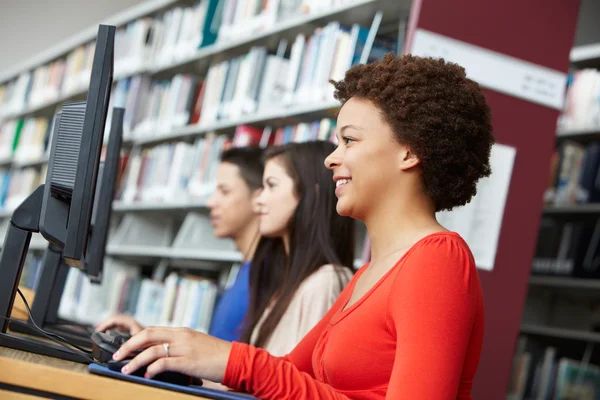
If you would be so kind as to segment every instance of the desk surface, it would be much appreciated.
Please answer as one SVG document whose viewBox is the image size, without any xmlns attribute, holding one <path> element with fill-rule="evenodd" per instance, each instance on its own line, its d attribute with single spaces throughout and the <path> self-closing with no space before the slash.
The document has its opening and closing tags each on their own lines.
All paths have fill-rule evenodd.
<svg viewBox="0 0 600 400">
<path fill-rule="evenodd" d="M 54 393 L 75 398 L 98 399 L 130 399 L 134 398 L 155 399 L 171 399 L 175 400 L 192 399 L 198 399 L 202 397 L 184 394 L 91 374 L 87 370 L 87 365 L 80 364 L 35 354 L 28 353 L 17 350 L 0 347 L 0 375 L 0 382 L 9 385 L 31 389 L 44 392 Z"/>
<path fill-rule="evenodd" d="M 174 392 L 166 390 L 101 376 L 89 373 L 86 365 L 4 347 L 0 347 L 0 384 L 29 389 L 76 398 L 95 399 L 165 399 L 170 400 L 203 399 L 203 397 Z M 27 313 L 20 296 L 16 296 L 15 303 L 11 314 L 12 318 L 27 320 Z M 25 399 L 40 398 L 21 393 L 7 392 L 6 388 L 0 388 L 0 399 Z M 30 305 L 32 304 L 34 291 L 21 288 Z M 219 387 L 209 382 L 205 382 L 208 387 Z"/>
</svg>

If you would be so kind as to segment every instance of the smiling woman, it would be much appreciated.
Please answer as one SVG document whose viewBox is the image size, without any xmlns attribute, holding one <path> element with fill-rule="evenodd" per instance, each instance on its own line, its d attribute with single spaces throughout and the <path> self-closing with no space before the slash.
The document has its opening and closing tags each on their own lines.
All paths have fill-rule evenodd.
<svg viewBox="0 0 600 400">
<path fill-rule="evenodd" d="M 323 141 L 297 143 L 266 149 L 262 191 L 255 202 L 260 215 L 259 229 L 262 237 L 252 263 L 250 280 L 251 284 L 250 308 L 247 320 L 247 329 L 243 337 L 246 342 L 265 349 L 274 355 L 282 356 L 290 352 L 305 335 L 325 314 L 333 304 L 352 276 L 351 268 L 354 257 L 354 220 L 336 214 L 333 175 L 323 166 L 324 160 L 336 147 L 331 143 Z"/>
<path fill-rule="evenodd" d="M 205 379 L 215 379 L 236 390 L 249 392 L 262 399 L 362 399 L 366 400 L 443 399 L 471 400 L 472 382 L 478 367 L 484 332 L 484 302 L 473 255 L 465 241 L 456 233 L 448 231 L 436 221 L 436 212 L 464 205 L 474 197 L 478 180 L 490 174 L 489 158 L 493 142 L 490 110 L 477 83 L 469 79 L 462 67 L 444 60 L 387 54 L 381 61 L 351 67 L 341 82 L 335 82 L 336 96 L 343 104 L 337 121 L 339 145 L 324 161 L 336 180 L 337 214 L 364 220 L 371 243 L 371 261 L 359 270 L 324 317 L 286 357 L 274 357 L 264 350 L 244 343 L 229 344 L 205 335 L 164 330 L 139 333 L 123 346 L 126 354 L 140 347 L 148 349 L 133 360 L 133 367 L 150 363 L 151 375 L 169 368 Z M 166 340 L 182 349 L 172 358 L 164 358 L 156 344 Z"/>
</svg>

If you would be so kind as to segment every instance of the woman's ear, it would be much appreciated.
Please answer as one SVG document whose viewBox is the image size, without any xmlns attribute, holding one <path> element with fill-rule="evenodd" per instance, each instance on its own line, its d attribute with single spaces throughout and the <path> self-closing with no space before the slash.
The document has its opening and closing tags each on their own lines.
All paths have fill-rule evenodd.
<svg viewBox="0 0 600 400">
<path fill-rule="evenodd" d="M 405 171 L 415 167 L 420 164 L 420 159 L 412 149 L 407 146 L 403 145 L 400 152 L 398 157 L 399 165 L 400 170 Z"/>
</svg>

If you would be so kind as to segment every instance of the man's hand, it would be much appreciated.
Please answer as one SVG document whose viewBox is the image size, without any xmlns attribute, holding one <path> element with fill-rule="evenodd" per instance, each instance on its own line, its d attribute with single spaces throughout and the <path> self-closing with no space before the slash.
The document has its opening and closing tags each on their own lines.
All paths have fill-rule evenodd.
<svg viewBox="0 0 600 400">
<path fill-rule="evenodd" d="M 138 323 L 133 317 L 127 315 L 119 314 L 113 316 L 102 322 L 96 325 L 95 329 L 99 332 L 104 332 L 109 329 L 113 328 L 128 331 L 132 336 L 137 334 L 143 330 L 143 326 Z"/>
</svg>

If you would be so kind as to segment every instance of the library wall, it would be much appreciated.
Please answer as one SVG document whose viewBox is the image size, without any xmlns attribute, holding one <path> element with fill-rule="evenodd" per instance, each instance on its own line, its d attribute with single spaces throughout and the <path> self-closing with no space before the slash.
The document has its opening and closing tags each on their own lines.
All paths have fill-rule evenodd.
<svg viewBox="0 0 600 400">
<path fill-rule="evenodd" d="M 481 360 L 474 384 L 473 399 L 505 399 L 516 341 L 519 333 L 521 317 L 542 208 L 542 198 L 547 185 L 548 167 L 554 144 L 554 139 L 559 111 L 487 89 L 485 93 L 491 109 L 496 142 L 516 147 L 516 156 L 498 246 L 497 255 L 493 271 L 480 271 L 486 310 L 486 330 Z M 421 0 L 418 21 L 414 21 L 415 29 L 423 29 L 562 72 L 568 72 L 569 56 L 576 28 L 579 2 L 534 0 L 525 2 L 518 0 L 482 3 L 476 0 Z"/>
<path fill-rule="evenodd" d="M 143 2 L 145 0 L 54 0 L 46 2 L 35 0 L 26 0 L 10 1 L 0 1 L 0 48 L 2 52 L 0 59 L 0 71 L 6 70 L 69 37 L 127 8 Z M 18 41 L 14 36 L 18 34 Z"/>
</svg>

